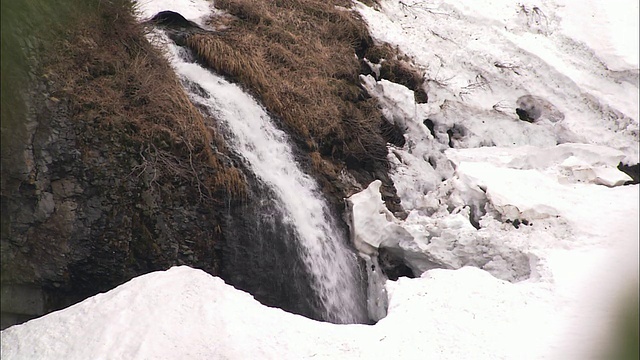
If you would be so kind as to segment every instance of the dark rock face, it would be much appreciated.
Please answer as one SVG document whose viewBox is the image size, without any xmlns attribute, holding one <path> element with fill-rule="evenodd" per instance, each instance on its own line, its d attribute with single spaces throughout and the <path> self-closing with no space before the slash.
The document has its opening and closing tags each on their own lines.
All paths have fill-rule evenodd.
<svg viewBox="0 0 640 360">
<path fill-rule="evenodd" d="M 536 118 L 535 118 L 529 114 L 529 112 L 523 109 L 519 108 L 516 109 L 516 114 L 518 115 L 519 119 L 525 121 L 530 122 L 534 122 Z"/>
<path fill-rule="evenodd" d="M 557 122 L 564 119 L 564 114 L 558 110 L 558 108 L 542 97 L 530 95 L 523 95 L 517 99 L 516 104 L 517 105 L 516 112 L 520 120 L 534 123 L 543 117 L 552 122 Z"/>
<path fill-rule="evenodd" d="M 301 262 L 295 232 L 291 225 L 284 222 L 279 205 L 272 192 L 263 185 L 251 180 L 253 190 L 243 204 L 234 208 L 224 216 L 225 225 L 223 229 L 224 238 L 219 257 L 221 259 L 220 276 L 228 283 L 239 289 L 249 292 L 261 303 L 318 320 L 322 320 L 322 308 L 310 285 L 309 276 L 305 265 Z"/>
<path fill-rule="evenodd" d="M 529 122 L 533 122 L 539 119 L 542 114 L 543 110 L 543 103 L 541 98 L 527 95 L 522 96 L 516 101 L 517 105 L 516 113 L 521 120 Z"/>
<path fill-rule="evenodd" d="M 149 187 L 147 180 L 157 171 L 151 166 L 144 168 L 136 163 L 141 151 L 124 138 L 96 136 L 88 124 L 73 121 L 70 117 L 68 103 L 49 96 L 46 87 L 41 86 L 31 93 L 33 106 L 23 128 L 15 132 L 22 135 L 24 142 L 16 142 L 2 154 L 2 289 L 12 300 L 2 301 L 3 327 L 64 307 L 100 292 L 106 291 L 138 275 L 180 264 L 188 264 L 214 274 L 218 272 L 215 240 L 222 236 L 215 231 L 217 209 L 209 202 L 199 200 L 198 190 L 179 182 L 173 183 L 180 191 L 166 191 L 159 186 Z"/>
<path fill-rule="evenodd" d="M 640 164 L 630 165 L 619 163 L 617 167 L 618 169 L 628 175 L 632 178 L 632 180 L 625 183 L 625 185 L 636 184 L 640 183 Z"/>
<path fill-rule="evenodd" d="M 209 31 L 203 29 L 196 23 L 185 18 L 179 13 L 171 11 L 161 11 L 147 21 L 147 23 L 161 28 L 165 30 L 170 39 L 180 46 L 185 46 L 187 37 L 196 33 L 208 33 Z"/>
<path fill-rule="evenodd" d="M 197 24 L 184 18 L 181 14 L 171 11 L 163 11 L 158 13 L 148 21 L 156 25 L 165 26 L 184 28 L 200 28 Z"/>
<path fill-rule="evenodd" d="M 229 194 L 242 187 L 241 170 L 225 164 L 211 150 L 218 142 L 188 99 L 166 61 L 144 37 L 144 32 L 125 4 L 109 2 L 77 12 L 60 25 L 55 17 L 47 24 L 57 28 L 22 41 L 24 29 L 17 24 L 3 34 L 3 52 L 25 53 L 21 63 L 16 61 L 12 67 L 22 69 L 19 84 L 5 93 L 6 75 L 15 73 L 13 68 L 3 66 L 1 168 L 1 248 L 2 328 L 69 305 L 114 287 L 138 275 L 179 265 L 189 265 L 215 275 L 219 273 L 222 215 L 236 203 Z M 5 38 L 15 40 L 5 49 Z M 23 111 L 8 112 L 6 108 L 19 108 Z"/>
<path fill-rule="evenodd" d="M 2 309 L 11 309 L 12 313 L 3 312 L 0 320 L 0 329 L 4 329 L 9 326 L 27 321 L 34 317 L 45 313 L 45 298 L 42 289 L 36 286 L 22 285 L 2 285 L 0 301 Z"/>
<path fill-rule="evenodd" d="M 404 261 L 400 255 L 395 253 L 393 249 L 389 249 L 381 246 L 378 250 L 378 257 L 380 266 L 383 272 L 389 279 L 394 281 L 401 277 L 405 277 L 414 278 L 415 276 L 411 268 L 406 265 Z"/>
</svg>

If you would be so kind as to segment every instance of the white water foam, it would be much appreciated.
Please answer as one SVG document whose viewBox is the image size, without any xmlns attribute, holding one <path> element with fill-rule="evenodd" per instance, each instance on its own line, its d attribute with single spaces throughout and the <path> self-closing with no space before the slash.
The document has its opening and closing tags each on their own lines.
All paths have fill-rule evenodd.
<svg viewBox="0 0 640 360">
<path fill-rule="evenodd" d="M 210 97 L 188 91 L 191 100 L 202 105 L 230 132 L 229 145 L 245 162 L 258 178 L 272 189 L 281 202 L 284 220 L 296 230 L 302 259 L 309 271 L 312 284 L 324 308 L 326 320 L 338 323 L 352 323 L 365 322 L 367 318 L 355 253 L 351 252 L 344 243 L 326 204 L 315 181 L 298 167 L 286 134 L 277 128 L 264 108 L 238 86 L 229 82 L 195 63 L 185 61 L 180 48 L 168 41 L 163 41 L 170 51 L 170 60 L 178 75 L 185 81 L 199 85 Z"/>
</svg>

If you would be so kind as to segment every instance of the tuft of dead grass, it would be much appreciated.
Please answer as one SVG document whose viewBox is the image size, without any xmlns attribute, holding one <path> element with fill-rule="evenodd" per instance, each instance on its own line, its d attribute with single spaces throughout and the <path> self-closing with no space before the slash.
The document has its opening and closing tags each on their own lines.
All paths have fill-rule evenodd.
<svg viewBox="0 0 640 360">
<path fill-rule="evenodd" d="M 342 163 L 350 167 L 371 169 L 386 163 L 386 143 L 380 134 L 381 115 L 373 99 L 368 98 L 359 85 L 360 62 L 354 53 L 362 55 L 372 43 L 365 25 L 355 13 L 346 9 L 351 4 L 347 1 L 293 0 L 277 1 L 222 0 L 215 3 L 217 7 L 225 10 L 236 18 L 232 21 L 224 17 L 226 30 L 220 33 L 208 34 L 194 34 L 187 39 L 187 45 L 212 69 L 238 82 L 260 99 L 267 109 L 281 119 L 281 124 L 305 150 L 336 164 Z M 312 163 L 317 170 L 328 175 L 328 167 L 314 155 Z"/>
<path fill-rule="evenodd" d="M 200 191 L 201 199 L 221 199 L 227 196 L 243 197 L 245 186 L 239 170 L 228 166 L 211 148 L 222 148 L 220 141 L 205 124 L 205 120 L 196 107 L 191 103 L 174 73 L 159 51 L 147 42 L 143 35 L 144 29 L 131 17 L 131 3 L 123 1 L 123 6 L 111 6 L 103 8 L 100 17 L 78 17 L 76 25 L 67 30 L 67 38 L 52 51 L 43 67 L 53 83 L 62 84 L 53 96 L 70 100 L 71 118 L 84 123 L 89 132 L 106 133 L 116 141 L 123 141 L 140 148 L 140 165 L 131 172 L 153 169 L 151 186 L 159 183 L 170 184 L 177 179 L 196 187 Z"/>
<path fill-rule="evenodd" d="M 428 99 L 427 94 L 423 86 L 424 82 L 423 76 L 407 61 L 391 58 L 393 59 L 381 62 L 380 73 L 380 77 L 396 83 L 401 84 L 414 91 L 414 98 L 417 103 L 426 103 Z"/>
<path fill-rule="evenodd" d="M 419 71 L 408 56 L 402 54 L 398 48 L 394 48 L 387 44 L 377 44 L 367 49 L 365 56 L 370 62 L 380 65 L 379 77 L 393 82 L 401 84 L 414 91 L 414 96 L 417 103 L 426 103 L 428 99 L 427 94 L 423 85 L 425 81 L 423 74 Z"/>
</svg>

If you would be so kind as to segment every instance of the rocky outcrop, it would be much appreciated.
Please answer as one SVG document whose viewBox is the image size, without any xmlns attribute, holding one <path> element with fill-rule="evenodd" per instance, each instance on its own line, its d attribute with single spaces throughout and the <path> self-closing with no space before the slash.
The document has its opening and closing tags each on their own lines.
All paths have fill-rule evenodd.
<svg viewBox="0 0 640 360">
<path fill-rule="evenodd" d="M 84 13 L 75 25 L 66 30 L 69 38 L 43 44 L 43 50 L 24 49 L 30 57 L 39 59 L 29 63 L 28 77 L 21 97 L 10 105 L 27 107 L 25 112 L 12 112 L 6 120 L 4 82 L 3 95 L 1 284 L 2 288 L 2 327 L 55 310 L 114 287 L 140 274 L 184 264 L 218 275 L 222 232 L 222 215 L 242 189 L 240 170 L 224 162 L 216 155 L 225 151 L 208 131 L 201 116 L 190 103 L 166 62 L 148 43 L 126 7 L 112 5 L 96 15 Z"/>
<path fill-rule="evenodd" d="M 293 231 L 283 222 L 265 190 L 233 158 L 210 122 L 193 107 L 165 59 L 143 38 L 143 32 L 125 5 L 116 2 L 101 6 L 66 14 L 71 20 L 63 38 L 49 37 L 40 47 L 28 45 L 28 80 L 17 105 L 26 105 L 26 111 L 13 113 L 5 127 L 5 99 L 3 93 L 2 202 L 2 328 L 72 304 L 114 287 L 138 275 L 182 264 L 205 270 L 254 295 L 260 302 L 319 320 L 319 305 L 313 295 L 303 264 L 298 260 Z M 317 122 L 310 138 L 305 129 L 313 124 L 298 124 L 304 137 L 287 127 L 303 167 L 317 178 L 334 211 L 343 212 L 343 198 L 376 179 L 382 179 L 382 195 L 393 212 L 402 212 L 385 160 L 387 150 L 380 129 L 393 141 L 403 141 L 395 129 L 379 128 L 384 121 L 358 87 L 358 61 L 330 92 L 340 105 L 339 121 L 325 129 L 323 122 Z M 212 34 L 174 13 L 164 13 L 151 22 L 168 29 L 172 39 L 183 46 L 189 36 Z M 354 27 L 354 20 L 331 7 L 331 13 Z M 347 40 L 346 57 L 352 58 L 351 44 Z M 333 77 L 322 81 L 335 85 Z M 320 113 L 331 106 L 318 106 Z"/>
<path fill-rule="evenodd" d="M 552 122 L 557 122 L 564 119 L 564 114 L 557 109 L 557 107 L 552 104 L 547 100 L 539 96 L 525 95 L 518 98 L 516 102 L 517 105 L 516 112 L 520 120 L 531 122 L 535 122 L 542 118 L 546 119 Z"/>
<path fill-rule="evenodd" d="M 188 20 L 178 13 L 173 11 L 161 11 L 150 19 L 146 21 L 146 24 L 162 28 L 175 43 L 181 46 L 185 46 L 187 37 L 196 33 L 203 34 L 209 33 L 211 32 L 203 29 L 193 21 Z"/>
<path fill-rule="evenodd" d="M 164 182 L 162 164 L 158 156 L 136 141 L 118 133 L 97 131 L 94 124 L 79 122 L 70 115 L 69 102 L 52 97 L 46 88 L 39 87 L 32 91 L 30 104 L 34 104 L 21 132 L 25 143 L 17 142 L 15 148 L 2 152 L 2 291 L 13 292 L 29 287 L 28 299 L 15 304 L 3 302 L 2 313 L 13 313 L 22 316 L 35 316 L 62 307 L 113 287 L 137 275 L 179 264 L 188 264 L 215 274 L 218 270 L 216 260 L 216 238 L 217 210 L 212 201 L 201 201 L 198 189 L 182 179 Z"/>
<path fill-rule="evenodd" d="M 623 172 L 632 178 L 624 184 L 626 185 L 636 184 L 640 183 L 640 164 L 637 163 L 632 165 L 625 164 L 621 162 L 621 163 L 618 164 L 617 169 Z"/>
<path fill-rule="evenodd" d="M 322 320 L 322 306 L 314 295 L 307 268 L 298 255 L 300 251 L 294 227 L 283 220 L 282 210 L 276 196 L 267 187 L 252 178 L 248 196 L 244 202 L 233 208 L 224 216 L 224 225 L 222 229 L 226 241 L 222 242 L 220 270 L 220 276 L 228 283 L 239 289 L 250 292 L 257 300 L 266 305 L 280 308 L 318 320 Z"/>
</svg>

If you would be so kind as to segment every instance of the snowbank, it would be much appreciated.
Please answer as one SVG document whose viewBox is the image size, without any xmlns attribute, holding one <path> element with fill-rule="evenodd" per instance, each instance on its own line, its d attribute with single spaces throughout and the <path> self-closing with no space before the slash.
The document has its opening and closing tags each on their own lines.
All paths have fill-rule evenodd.
<svg viewBox="0 0 640 360">
<path fill-rule="evenodd" d="M 201 271 L 185 267 L 176 267 L 164 272 L 157 272 L 138 277 L 107 293 L 98 295 L 66 309 L 2 331 L 2 357 L 8 359 L 189 359 L 277 359 L 290 359 L 310 357 L 324 346 L 331 352 L 349 332 L 346 328 L 337 327 L 329 329 L 327 324 L 315 322 L 275 309 L 262 306 L 248 294 L 235 289 Z"/>
<path fill-rule="evenodd" d="M 545 326 L 547 308 L 527 301 L 531 296 L 527 291 L 498 280 L 475 268 L 464 268 L 458 271 L 434 270 L 421 279 L 404 279 L 390 286 L 390 302 L 389 315 L 375 326 L 355 325 L 336 325 L 318 322 L 261 305 L 250 296 L 201 271 L 185 267 L 176 267 L 167 271 L 148 274 L 137 278 L 107 293 L 99 295 L 66 309 L 5 330 L 1 333 L 2 359 L 278 359 L 382 359 L 399 358 L 408 359 L 427 358 L 450 359 L 470 358 L 477 359 L 526 359 L 539 343 L 528 340 Z"/>
<path fill-rule="evenodd" d="M 478 2 L 448 0 L 429 2 L 411 1 L 382 1 L 378 8 L 357 5 L 376 40 L 398 46 L 424 74 L 429 98 L 427 104 L 416 104 L 411 89 L 366 75 L 362 79 L 365 89 L 385 107 L 385 119 L 405 130 L 405 147 L 390 146 L 391 175 L 409 217 L 402 221 L 385 212 L 375 181 L 365 191 L 350 197 L 354 235 L 359 248 L 391 247 L 400 252 L 414 272 L 429 277 L 435 266 L 451 270 L 475 266 L 506 282 L 503 287 L 529 292 L 527 301 L 505 292 L 497 296 L 502 301 L 514 301 L 511 307 L 518 310 L 520 301 L 547 309 L 538 314 L 547 327 L 535 336 L 554 333 L 548 340 L 546 353 L 530 352 L 529 357 L 585 358 L 598 357 L 594 349 L 602 346 L 611 325 L 616 297 L 627 288 L 637 289 L 638 269 L 638 186 L 621 186 L 631 178 L 616 168 L 619 163 L 638 163 L 638 85 L 637 34 L 637 3 L 626 1 L 608 3 L 563 1 L 516 2 L 505 0 Z M 517 119 L 516 107 L 536 114 L 529 122 Z M 433 285 L 429 292 L 445 298 L 450 296 Z M 478 291 L 478 297 L 495 296 L 489 288 Z M 460 282 L 461 287 L 470 291 L 472 283 Z M 457 271 L 447 273 L 453 278 L 464 275 Z M 366 216 L 378 222 L 377 226 L 370 226 Z"/>
<path fill-rule="evenodd" d="M 576 311 L 566 311 L 546 295 L 554 289 L 548 284 L 523 282 L 514 284 L 500 280 L 477 268 L 465 267 L 458 270 L 431 270 L 418 279 L 403 278 L 387 284 L 390 304 L 388 316 L 373 326 L 322 323 L 261 305 L 250 296 L 201 271 L 182 266 L 138 277 L 104 294 L 98 295 L 66 309 L 0 332 L 2 359 L 311 359 L 490 359 L 539 359 L 550 355 L 552 359 L 587 358 L 576 352 L 576 342 L 584 350 L 584 340 L 597 341 L 603 337 L 584 337 L 585 330 L 606 328 L 602 314 L 608 314 L 611 297 L 593 292 L 583 293 L 599 301 L 565 297 L 566 305 L 577 307 Z M 571 346 L 557 342 L 558 337 L 565 333 L 573 336 Z M 570 318 L 580 327 L 563 328 L 562 320 Z M 616 290 L 614 286 L 604 284 L 603 290 Z M 598 280 L 612 280 L 601 275 Z"/>
</svg>

